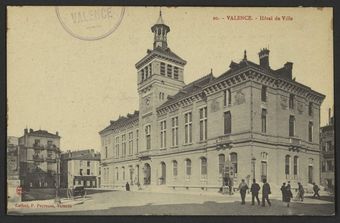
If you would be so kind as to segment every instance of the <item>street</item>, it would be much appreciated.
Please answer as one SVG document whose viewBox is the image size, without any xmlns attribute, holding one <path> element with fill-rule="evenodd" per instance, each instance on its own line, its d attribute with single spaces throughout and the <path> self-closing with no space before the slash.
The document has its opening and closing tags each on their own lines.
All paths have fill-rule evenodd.
<svg viewBox="0 0 340 223">
<path fill-rule="evenodd" d="M 202 195 L 198 194 L 174 193 L 136 192 L 114 191 L 91 194 L 87 200 L 69 205 L 65 204 L 59 207 L 51 205 L 44 204 L 43 201 L 37 203 L 21 202 L 35 207 L 39 204 L 39 208 L 22 208 L 16 207 L 9 209 L 9 214 L 18 214 L 67 215 L 334 215 L 334 202 L 326 200 L 327 196 L 320 199 L 306 198 L 304 202 L 292 202 L 289 208 L 282 203 L 279 196 L 272 197 L 272 207 L 251 206 L 251 195 L 247 194 L 246 205 L 241 205 L 238 193 L 232 196 L 216 194 L 217 195 L 206 194 Z"/>
</svg>

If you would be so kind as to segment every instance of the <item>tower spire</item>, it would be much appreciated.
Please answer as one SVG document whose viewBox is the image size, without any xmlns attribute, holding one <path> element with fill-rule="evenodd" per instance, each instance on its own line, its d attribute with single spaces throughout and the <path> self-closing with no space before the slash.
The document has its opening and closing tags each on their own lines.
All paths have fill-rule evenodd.
<svg viewBox="0 0 340 223">
<path fill-rule="evenodd" d="M 154 45 L 153 43 L 154 49 L 159 47 L 163 49 L 164 49 L 168 48 L 167 43 L 167 34 L 170 30 L 169 26 L 166 25 L 162 17 L 162 12 L 161 7 L 159 11 L 159 16 L 157 21 L 156 24 L 151 27 L 151 29 L 154 34 Z"/>
<path fill-rule="evenodd" d="M 244 56 L 243 60 L 247 60 L 247 52 L 248 51 L 244 50 Z"/>
</svg>

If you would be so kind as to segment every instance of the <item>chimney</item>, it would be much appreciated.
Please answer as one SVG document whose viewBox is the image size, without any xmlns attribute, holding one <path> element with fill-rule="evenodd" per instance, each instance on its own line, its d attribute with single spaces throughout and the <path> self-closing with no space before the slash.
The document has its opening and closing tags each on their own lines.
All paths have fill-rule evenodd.
<svg viewBox="0 0 340 223">
<path fill-rule="evenodd" d="M 292 79 L 292 75 L 293 63 L 291 62 L 286 62 L 284 65 L 284 67 L 286 71 L 287 72 L 285 72 L 288 78 L 291 79 Z"/>
<path fill-rule="evenodd" d="M 28 129 L 26 127 L 24 130 L 24 131 L 25 136 L 28 132 Z"/>
<path fill-rule="evenodd" d="M 269 66 L 269 52 L 270 52 L 267 48 L 263 48 L 258 54 L 259 56 L 260 66 L 267 69 L 271 68 Z"/>
<path fill-rule="evenodd" d="M 58 130 L 57 132 L 56 130 L 56 135 L 59 136 Z"/>
<path fill-rule="evenodd" d="M 33 129 L 31 127 L 29 131 L 31 134 L 33 131 Z"/>
</svg>

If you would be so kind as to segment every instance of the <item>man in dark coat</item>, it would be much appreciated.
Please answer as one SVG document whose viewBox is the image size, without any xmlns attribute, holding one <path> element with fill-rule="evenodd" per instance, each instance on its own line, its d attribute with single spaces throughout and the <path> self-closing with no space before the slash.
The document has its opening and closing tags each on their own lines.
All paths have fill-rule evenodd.
<svg viewBox="0 0 340 223">
<path fill-rule="evenodd" d="M 251 191 L 252 195 L 252 205 L 254 205 L 255 201 L 255 197 L 258 203 L 258 205 L 260 205 L 260 201 L 258 195 L 258 193 L 260 189 L 260 187 L 258 183 L 257 184 L 255 179 L 253 179 L 253 183 L 252 183 L 250 191 Z"/>
<path fill-rule="evenodd" d="M 268 184 L 266 179 L 263 179 L 262 194 L 262 206 L 265 207 L 265 201 L 267 201 L 268 205 L 271 206 L 271 203 L 269 199 L 269 194 L 271 194 L 271 192 L 270 185 Z"/>
<path fill-rule="evenodd" d="M 241 203 L 243 206 L 245 203 L 246 190 L 247 191 L 249 189 L 247 184 L 246 184 L 244 179 L 242 179 L 240 185 L 239 184 L 239 189 L 241 197 L 242 202 Z"/>
<path fill-rule="evenodd" d="M 304 198 L 304 189 L 301 183 L 299 181 L 298 183 L 298 194 L 297 198 L 303 202 Z"/>
<path fill-rule="evenodd" d="M 293 196 L 291 190 L 291 186 L 289 180 L 288 183 L 285 189 L 284 198 L 284 202 L 288 203 L 287 204 L 287 207 L 289 207 L 291 199 Z"/>
<path fill-rule="evenodd" d="M 320 188 L 318 186 L 314 181 L 313 184 L 313 192 L 314 190 L 313 198 L 316 198 L 314 197 L 320 198 L 319 192 Z"/>
<path fill-rule="evenodd" d="M 130 186 L 128 182 L 126 184 L 126 191 L 130 191 Z"/>
<path fill-rule="evenodd" d="M 281 187 L 280 189 L 282 193 L 282 202 L 284 202 L 284 200 L 286 189 L 286 183 L 284 182 Z"/>
</svg>

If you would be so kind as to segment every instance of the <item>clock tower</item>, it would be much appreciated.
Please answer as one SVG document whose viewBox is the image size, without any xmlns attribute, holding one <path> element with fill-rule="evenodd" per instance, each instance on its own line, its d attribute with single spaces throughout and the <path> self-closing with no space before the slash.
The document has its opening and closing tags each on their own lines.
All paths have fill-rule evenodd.
<svg viewBox="0 0 340 223">
<path fill-rule="evenodd" d="M 147 55 L 137 62 L 135 66 L 137 70 L 138 79 L 139 109 L 139 132 L 140 151 L 159 149 L 158 137 L 159 129 L 157 118 L 156 109 L 166 101 L 168 97 L 176 94 L 185 85 L 183 79 L 183 72 L 186 61 L 175 54 L 168 46 L 167 39 L 167 35 L 170 31 L 170 27 L 164 23 L 161 10 L 157 22 L 150 28 L 154 36 L 153 50 L 147 50 Z"/>
</svg>

